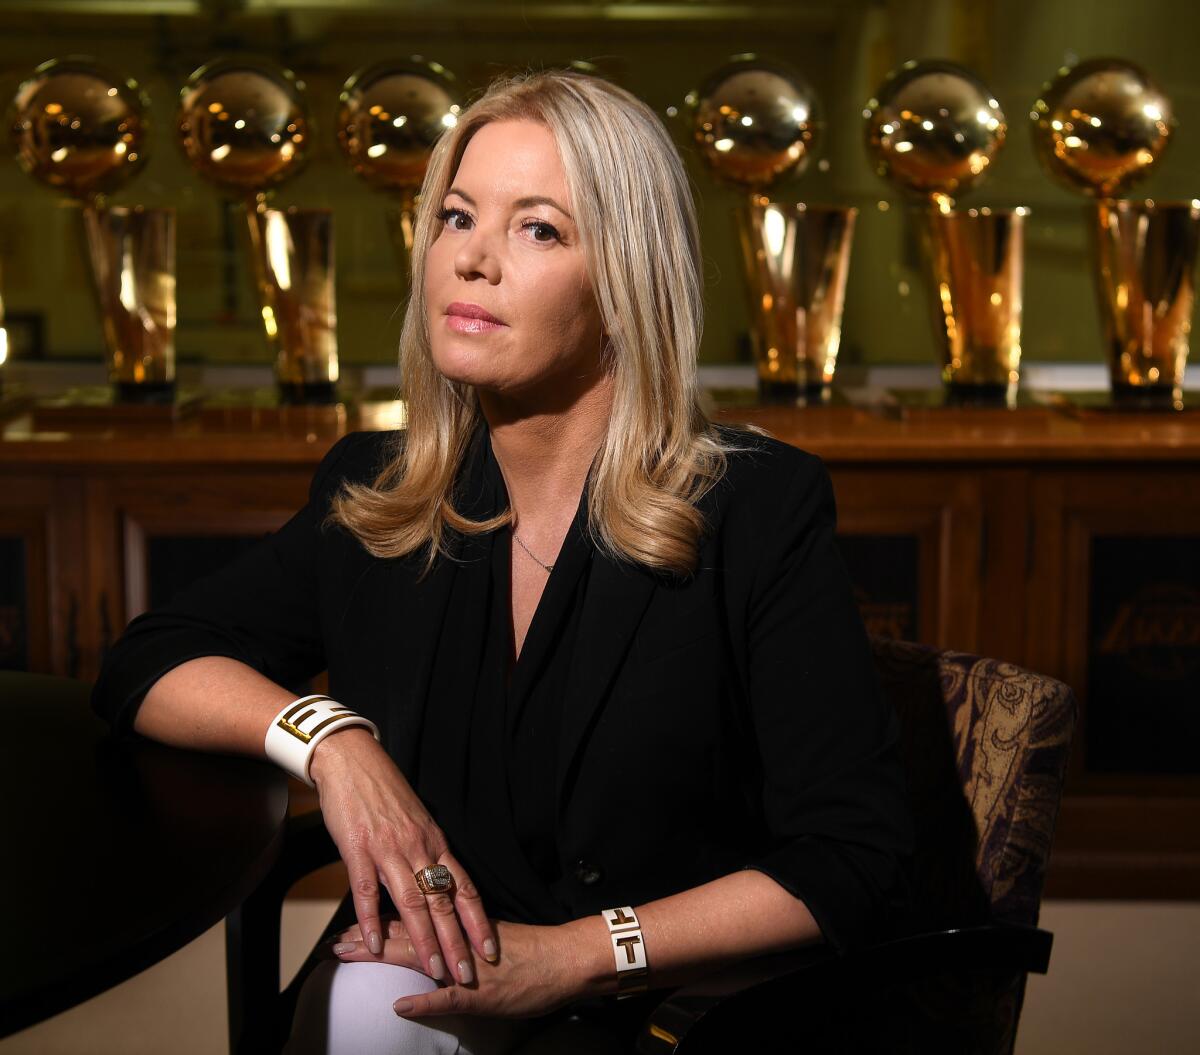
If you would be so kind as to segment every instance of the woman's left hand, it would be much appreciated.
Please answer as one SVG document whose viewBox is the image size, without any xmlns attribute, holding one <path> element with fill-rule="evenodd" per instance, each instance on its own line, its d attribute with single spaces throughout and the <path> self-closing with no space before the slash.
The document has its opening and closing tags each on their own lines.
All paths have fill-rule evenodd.
<svg viewBox="0 0 1200 1055">
<path fill-rule="evenodd" d="M 476 959 L 474 966 L 474 980 L 468 984 L 447 984 L 432 992 L 405 996 L 394 1005 L 398 1014 L 408 1018 L 449 1014 L 463 1014 L 502 1017 L 534 1017 L 551 1012 L 584 994 L 585 984 L 581 974 L 578 952 L 574 950 L 564 927 L 537 926 L 492 920 L 498 938 L 499 954 L 495 963 Z M 369 952 L 356 926 L 342 933 L 333 951 L 341 962 L 386 962 L 424 972 L 401 921 L 389 920 L 383 951 L 378 957 Z"/>
</svg>

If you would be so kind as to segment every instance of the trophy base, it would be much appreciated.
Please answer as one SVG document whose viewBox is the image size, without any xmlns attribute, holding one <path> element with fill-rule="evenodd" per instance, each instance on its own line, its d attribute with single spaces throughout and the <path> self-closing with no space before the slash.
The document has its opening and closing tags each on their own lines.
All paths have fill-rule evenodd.
<svg viewBox="0 0 1200 1055">
<path fill-rule="evenodd" d="M 1015 393 L 1011 384 L 998 382 L 977 383 L 946 382 L 944 389 L 944 402 L 946 406 L 959 407 L 1008 407 L 1012 404 Z"/>
<path fill-rule="evenodd" d="M 114 382 L 112 386 L 114 404 L 129 405 L 167 405 L 175 403 L 176 391 L 175 381 L 165 382 Z"/>
<path fill-rule="evenodd" d="M 5 393 L 0 386 L 0 423 L 25 411 L 34 403 L 32 397 L 22 393 Z"/>
<path fill-rule="evenodd" d="M 810 382 L 802 384 L 796 381 L 786 382 L 765 380 L 760 377 L 758 381 L 758 396 L 760 405 L 777 406 L 781 405 L 796 406 L 822 405 L 830 402 L 831 394 L 831 386 L 821 382 Z"/>
<path fill-rule="evenodd" d="M 1182 390 L 1169 385 L 1132 385 L 1114 382 L 1111 386 L 1112 406 L 1118 409 L 1146 411 L 1173 411 L 1183 409 Z"/>
<path fill-rule="evenodd" d="M 134 399 L 123 398 L 116 382 L 102 386 L 80 386 L 71 388 L 58 395 L 34 399 L 29 409 L 33 428 L 60 431 L 96 428 L 108 428 L 120 424 L 169 427 L 194 413 L 200 407 L 201 395 L 195 391 L 177 392 L 173 383 L 169 384 L 170 398 L 165 398 L 160 385 L 149 386 L 156 391 L 141 392 L 143 385 L 128 385 L 136 390 Z"/>
<path fill-rule="evenodd" d="M 287 382 L 279 381 L 278 388 L 280 406 L 291 406 L 331 405 L 337 402 L 336 386 L 334 382 Z"/>
</svg>

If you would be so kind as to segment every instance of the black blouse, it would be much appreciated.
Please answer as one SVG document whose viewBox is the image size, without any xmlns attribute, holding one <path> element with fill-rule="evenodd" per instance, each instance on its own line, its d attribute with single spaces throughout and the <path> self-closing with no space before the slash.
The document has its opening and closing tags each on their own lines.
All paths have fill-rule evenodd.
<svg viewBox="0 0 1200 1055">
<path fill-rule="evenodd" d="M 515 661 L 511 611 L 511 532 L 506 528 L 468 539 L 461 548 L 440 632 L 413 785 L 478 887 L 490 915 L 529 922 L 549 917 L 569 918 L 567 906 L 556 901 L 550 888 L 562 877 L 555 835 L 555 783 L 561 702 L 575 645 L 592 550 L 586 535 L 586 490 Z M 510 501 L 486 432 L 477 437 L 484 466 L 485 493 L 473 511 L 480 519 L 504 511 Z"/>
</svg>

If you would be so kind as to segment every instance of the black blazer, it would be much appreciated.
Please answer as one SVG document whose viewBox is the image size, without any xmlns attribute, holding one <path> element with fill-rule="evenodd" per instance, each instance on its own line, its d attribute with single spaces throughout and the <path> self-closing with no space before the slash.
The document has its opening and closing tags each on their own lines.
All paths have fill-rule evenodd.
<svg viewBox="0 0 1200 1055">
<path fill-rule="evenodd" d="M 910 822 L 896 750 L 898 722 L 878 690 L 869 646 L 834 539 L 835 507 L 829 476 L 818 458 L 772 439 L 728 430 L 748 451 L 730 456 L 727 474 L 700 502 L 708 523 L 697 573 L 681 582 L 596 553 L 560 723 L 557 838 L 564 878 L 555 893 L 574 919 L 614 905 L 645 903 L 746 867 L 761 869 L 806 903 L 833 947 L 843 950 L 859 941 L 903 890 L 902 867 L 911 845 Z M 354 433 L 336 443 L 313 478 L 308 504 L 283 527 L 234 563 L 182 592 L 169 606 L 134 619 L 108 657 L 94 692 L 94 706 L 120 730 L 128 730 L 145 691 L 169 668 L 202 655 L 233 656 L 284 685 L 298 684 L 327 668 L 330 695 L 379 724 L 388 753 L 407 774 L 415 761 L 436 634 L 449 591 L 446 559 L 421 579 L 422 557 L 376 560 L 342 529 L 321 524 L 342 480 L 370 481 L 403 439 L 403 433 Z M 459 474 L 468 491 L 479 469 L 475 458 Z"/>
</svg>

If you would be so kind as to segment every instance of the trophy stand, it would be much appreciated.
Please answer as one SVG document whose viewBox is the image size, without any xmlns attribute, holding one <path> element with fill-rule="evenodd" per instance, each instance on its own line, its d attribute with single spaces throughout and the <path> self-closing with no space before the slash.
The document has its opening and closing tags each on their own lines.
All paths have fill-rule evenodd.
<svg viewBox="0 0 1200 1055">
<path fill-rule="evenodd" d="M 1023 246 L 1025 209 L 973 209 L 961 211 L 934 205 L 918 214 L 925 247 L 931 285 L 934 327 L 941 344 L 945 404 L 949 406 L 1016 406 L 1021 348 Z"/>
<path fill-rule="evenodd" d="M 829 402 L 840 340 L 845 291 L 857 209 L 801 204 L 790 206 L 770 202 L 761 195 L 753 195 L 735 212 L 745 272 L 760 401 L 766 404 L 820 405 Z"/>
<path fill-rule="evenodd" d="M 1113 406 L 1120 409 L 1153 410 L 1182 409 L 1184 372 L 1189 350 L 1189 335 L 1194 299 L 1193 275 L 1200 232 L 1200 202 L 1101 201 L 1089 209 L 1096 287 L 1106 344 Z"/>
<path fill-rule="evenodd" d="M 328 405 L 337 402 L 336 385 L 339 375 L 337 348 L 332 213 L 327 209 L 270 209 L 252 200 L 246 209 L 255 277 L 266 338 L 274 353 L 279 398 L 282 405 Z"/>
</svg>

